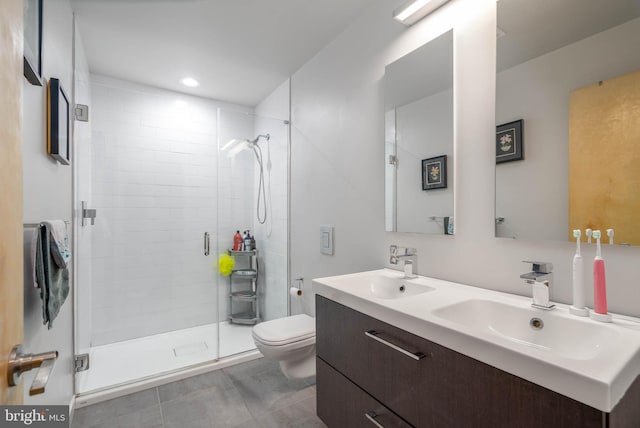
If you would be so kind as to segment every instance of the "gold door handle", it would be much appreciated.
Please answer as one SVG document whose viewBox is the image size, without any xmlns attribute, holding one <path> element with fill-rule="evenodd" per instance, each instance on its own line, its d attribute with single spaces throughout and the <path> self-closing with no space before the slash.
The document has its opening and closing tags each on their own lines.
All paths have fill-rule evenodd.
<svg viewBox="0 0 640 428">
<path fill-rule="evenodd" d="M 56 360 L 58 356 L 58 351 L 52 351 L 36 354 L 26 354 L 22 352 L 22 345 L 15 345 L 10 354 L 7 369 L 7 378 L 8 386 L 15 386 L 19 383 L 19 379 L 22 374 L 35 368 L 39 368 L 34 380 L 29 391 L 29 395 L 37 395 L 45 392 L 45 388 L 54 366 Z"/>
</svg>

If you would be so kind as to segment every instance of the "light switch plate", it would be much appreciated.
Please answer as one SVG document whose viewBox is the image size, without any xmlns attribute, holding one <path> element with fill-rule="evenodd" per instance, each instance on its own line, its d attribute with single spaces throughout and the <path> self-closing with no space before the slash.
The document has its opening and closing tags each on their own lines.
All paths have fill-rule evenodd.
<svg viewBox="0 0 640 428">
<path fill-rule="evenodd" d="M 320 250 L 322 254 L 333 255 L 334 251 L 334 247 L 333 243 L 334 237 L 334 228 L 329 225 L 320 225 Z"/>
</svg>

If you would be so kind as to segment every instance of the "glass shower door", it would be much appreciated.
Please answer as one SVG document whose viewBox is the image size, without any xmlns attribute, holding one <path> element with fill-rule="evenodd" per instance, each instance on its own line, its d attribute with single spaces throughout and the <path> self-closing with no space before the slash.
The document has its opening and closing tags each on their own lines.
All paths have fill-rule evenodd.
<svg viewBox="0 0 640 428">
<path fill-rule="evenodd" d="M 214 292 L 217 213 L 217 131 L 215 103 L 166 91 L 136 88 L 114 81 L 101 82 L 92 81 L 92 120 L 90 165 L 77 179 L 91 182 L 91 208 L 98 210 L 95 225 L 83 226 L 91 229 L 89 260 L 85 262 L 85 279 L 77 285 L 82 296 L 90 296 L 78 302 L 77 317 L 85 322 L 75 325 L 80 332 L 76 350 L 90 354 L 90 370 L 78 374 L 78 392 L 97 390 L 173 371 L 218 358 L 217 335 L 217 297 Z M 209 232 L 212 250 L 208 256 L 204 251 L 204 235 Z"/>
<path fill-rule="evenodd" d="M 257 322 L 287 316 L 288 282 L 288 177 L 289 137 L 288 120 L 268 118 L 220 108 L 218 114 L 219 176 L 218 253 L 229 252 L 235 259 L 237 272 L 228 277 L 218 275 L 220 358 L 256 348 L 251 333 L 255 317 Z M 256 252 L 233 253 L 228 251 L 233 248 L 233 235 L 239 231 L 243 235 L 246 230 L 255 242 Z M 241 149 L 223 149 L 231 140 L 240 140 L 233 144 Z M 257 145 L 254 152 L 250 144 Z M 244 139 L 248 144 L 242 148 Z"/>
</svg>

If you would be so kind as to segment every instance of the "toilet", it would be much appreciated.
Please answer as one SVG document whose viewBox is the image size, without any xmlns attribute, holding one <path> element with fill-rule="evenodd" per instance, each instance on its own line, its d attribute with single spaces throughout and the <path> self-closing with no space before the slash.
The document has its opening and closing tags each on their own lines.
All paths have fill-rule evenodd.
<svg viewBox="0 0 640 428">
<path fill-rule="evenodd" d="M 268 359 L 279 361 L 282 372 L 290 379 L 300 379 L 315 375 L 315 350 L 316 336 L 315 319 L 305 314 L 301 314 L 272 320 L 257 324 L 253 329 L 252 333 L 254 341 L 259 351 Z"/>
</svg>

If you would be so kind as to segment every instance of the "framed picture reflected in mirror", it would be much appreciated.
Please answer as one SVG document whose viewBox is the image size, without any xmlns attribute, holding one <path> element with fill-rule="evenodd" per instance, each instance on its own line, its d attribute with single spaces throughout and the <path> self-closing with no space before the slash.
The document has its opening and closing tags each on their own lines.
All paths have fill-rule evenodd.
<svg viewBox="0 0 640 428">
<path fill-rule="evenodd" d="M 496 163 L 500 163 L 524 159 L 523 144 L 523 119 L 519 120 L 496 126 Z"/>
<path fill-rule="evenodd" d="M 422 160 L 422 190 L 430 190 L 447 188 L 447 154 L 435 157 L 429 158 Z"/>
</svg>

